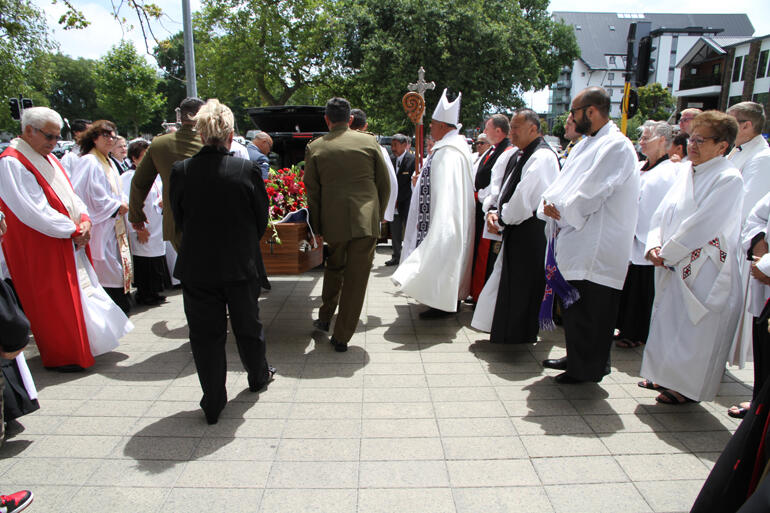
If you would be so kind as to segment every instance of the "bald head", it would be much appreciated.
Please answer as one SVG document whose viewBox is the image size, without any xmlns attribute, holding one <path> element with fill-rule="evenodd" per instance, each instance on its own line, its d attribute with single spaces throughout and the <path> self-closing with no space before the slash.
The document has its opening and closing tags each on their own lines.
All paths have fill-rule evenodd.
<svg viewBox="0 0 770 513">
<path fill-rule="evenodd" d="M 268 156 L 272 148 L 273 144 L 273 140 L 267 133 L 263 131 L 257 132 L 252 140 L 252 142 L 259 150 L 262 154 Z"/>
</svg>

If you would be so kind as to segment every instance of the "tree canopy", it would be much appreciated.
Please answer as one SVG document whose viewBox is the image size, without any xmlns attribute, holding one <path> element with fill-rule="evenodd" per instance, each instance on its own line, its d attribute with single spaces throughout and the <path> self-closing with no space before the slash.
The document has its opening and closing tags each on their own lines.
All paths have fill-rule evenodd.
<svg viewBox="0 0 770 513">
<path fill-rule="evenodd" d="M 639 98 L 639 111 L 643 118 L 648 119 L 666 121 L 672 112 L 675 102 L 670 92 L 659 83 L 654 83 L 649 85 L 639 87 L 637 91 Z"/>
</svg>

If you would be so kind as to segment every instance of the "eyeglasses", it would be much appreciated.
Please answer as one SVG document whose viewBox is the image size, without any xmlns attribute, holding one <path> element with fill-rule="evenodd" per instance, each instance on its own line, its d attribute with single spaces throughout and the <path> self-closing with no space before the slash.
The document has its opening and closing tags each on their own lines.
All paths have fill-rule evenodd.
<svg viewBox="0 0 770 513">
<path fill-rule="evenodd" d="M 576 112 L 582 110 L 586 109 L 595 105 L 592 104 L 588 104 L 580 107 L 571 108 L 569 112 L 572 114 L 573 118 L 574 118 Z"/>
<path fill-rule="evenodd" d="M 36 131 L 43 135 L 46 140 L 50 142 L 58 141 L 62 139 L 61 138 L 60 134 L 51 134 L 47 133 L 44 131 L 35 127 L 33 127 L 35 131 Z"/>
<path fill-rule="evenodd" d="M 711 136 L 703 137 L 695 136 L 697 137 L 690 137 L 689 142 L 690 145 L 695 145 L 699 146 L 703 144 L 706 140 L 710 139 L 714 141 L 714 142 L 718 142 L 718 137 Z"/>
<path fill-rule="evenodd" d="M 117 136 L 113 134 L 110 132 L 102 132 L 100 135 L 104 137 L 109 140 L 113 141 L 117 139 Z"/>
<path fill-rule="evenodd" d="M 651 135 L 643 135 L 643 136 L 639 138 L 639 142 L 648 142 L 656 139 L 660 137 L 659 135 L 655 135 L 649 136 Z"/>
</svg>

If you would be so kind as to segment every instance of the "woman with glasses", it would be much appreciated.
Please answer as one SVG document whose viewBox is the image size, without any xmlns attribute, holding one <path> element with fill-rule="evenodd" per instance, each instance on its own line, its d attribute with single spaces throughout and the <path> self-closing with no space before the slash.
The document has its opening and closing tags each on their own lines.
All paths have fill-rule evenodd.
<svg viewBox="0 0 770 513">
<path fill-rule="evenodd" d="M 689 147 L 690 162 L 684 165 L 674 185 L 655 213 L 646 243 L 645 255 L 656 267 L 655 302 L 640 374 L 646 378 L 639 386 L 658 391 L 657 402 L 676 405 L 696 401 L 711 401 L 717 393 L 742 303 L 739 259 L 745 257 L 738 246 L 740 233 L 743 180 L 740 173 L 725 157 L 735 140 L 738 129 L 736 121 L 725 113 L 710 111 L 698 115 L 693 121 Z"/>
<path fill-rule="evenodd" d="M 115 164 L 109 157 L 117 138 L 115 124 L 106 120 L 98 120 L 82 135 L 79 141 L 82 157 L 78 162 L 78 169 L 73 186 L 76 192 L 86 204 L 93 224 L 93 231 L 90 246 L 94 268 L 101 284 L 116 304 L 126 313 L 130 310 L 129 295 L 131 280 L 131 258 L 127 236 L 125 215 L 128 210 L 126 195 L 123 191 L 119 172 Z"/>
<path fill-rule="evenodd" d="M 620 301 L 620 305 L 616 327 L 619 331 L 619 338 L 614 345 L 623 348 L 633 348 L 643 345 L 647 338 L 655 292 L 654 283 L 654 267 L 651 262 L 645 259 L 645 245 L 650 226 L 650 222 L 656 210 L 676 179 L 680 166 L 670 161 L 667 152 L 673 140 L 672 127 L 666 122 L 649 120 L 642 126 L 642 135 L 639 140 L 642 152 L 646 160 L 639 162 L 640 188 L 637 223 L 633 243 L 630 260 Z"/>
</svg>

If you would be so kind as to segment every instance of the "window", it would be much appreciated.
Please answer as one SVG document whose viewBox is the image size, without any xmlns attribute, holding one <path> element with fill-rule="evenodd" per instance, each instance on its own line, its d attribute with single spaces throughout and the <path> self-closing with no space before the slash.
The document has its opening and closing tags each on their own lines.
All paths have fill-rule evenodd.
<svg viewBox="0 0 770 513">
<path fill-rule="evenodd" d="M 614 90 L 612 88 L 608 88 L 607 91 L 609 96 L 612 97 L 613 97 Z"/>
<path fill-rule="evenodd" d="M 765 105 L 768 103 L 768 100 L 770 96 L 770 93 L 759 93 L 753 95 L 752 100 L 753 101 L 760 104 Z"/>
<path fill-rule="evenodd" d="M 741 73 L 743 61 L 743 56 L 735 57 L 733 70 L 732 77 L 732 82 L 737 82 L 741 80 Z"/>
<path fill-rule="evenodd" d="M 614 31 L 616 30 L 614 25 L 609 25 L 609 29 L 610 31 Z"/>
<path fill-rule="evenodd" d="M 737 96 L 732 96 L 728 98 L 728 108 L 733 105 L 734 105 L 743 101 L 741 95 L 735 95 Z"/>
<path fill-rule="evenodd" d="M 757 69 L 756 78 L 761 78 L 766 76 L 767 74 L 768 55 L 770 54 L 770 50 L 765 50 L 760 53 L 758 65 Z"/>
<path fill-rule="evenodd" d="M 615 77 L 615 73 L 610 72 L 607 77 L 609 81 L 613 81 Z"/>
<path fill-rule="evenodd" d="M 583 28 L 579 25 L 576 25 L 575 28 L 575 30 L 580 30 Z"/>
<path fill-rule="evenodd" d="M 674 76 L 674 70 L 672 69 L 670 69 L 668 73 L 668 77 L 667 84 L 669 88 L 671 88 L 673 84 Z"/>
<path fill-rule="evenodd" d="M 616 57 L 614 56 L 609 56 L 609 64 L 614 65 L 616 64 Z"/>
<path fill-rule="evenodd" d="M 721 63 L 716 63 L 713 68 L 713 75 L 715 76 L 719 76 L 721 73 Z"/>
</svg>

